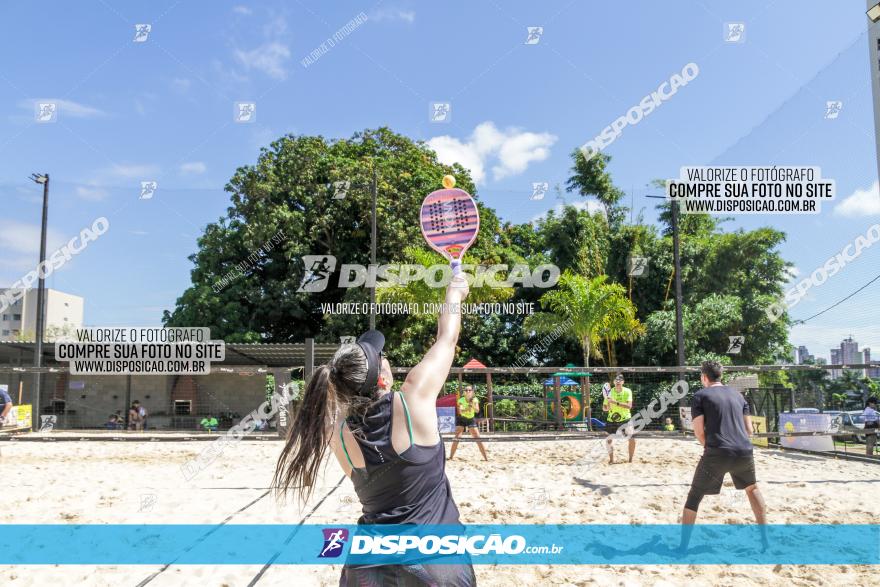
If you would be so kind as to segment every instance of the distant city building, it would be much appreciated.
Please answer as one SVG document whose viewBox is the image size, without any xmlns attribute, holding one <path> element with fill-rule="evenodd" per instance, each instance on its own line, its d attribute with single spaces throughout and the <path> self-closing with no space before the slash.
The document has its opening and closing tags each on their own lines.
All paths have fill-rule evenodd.
<svg viewBox="0 0 880 587">
<path fill-rule="evenodd" d="M 796 349 L 795 354 L 795 364 L 804 364 L 810 362 L 815 362 L 815 357 L 810 354 L 806 346 L 801 345 Z"/>
<path fill-rule="evenodd" d="M 841 351 L 838 347 L 838 349 L 830 349 L 830 364 L 834 365 L 838 365 L 842 363 Z M 833 379 L 840 377 L 842 373 L 840 369 L 832 369 L 829 376 Z"/>
<path fill-rule="evenodd" d="M 831 354 L 831 364 L 841 364 L 845 365 L 866 364 L 870 362 L 870 349 L 868 348 L 863 351 L 859 351 L 857 342 L 850 336 L 842 341 L 839 348 L 830 350 Z M 838 369 L 832 370 L 831 377 L 836 378 L 842 376 L 842 371 Z M 859 369 L 861 376 L 868 376 L 868 369 Z"/>
<path fill-rule="evenodd" d="M 37 309 L 37 289 L 23 289 L 0 288 L 0 299 L 15 299 L 15 301 L 0 313 L 0 341 L 35 340 Z M 45 292 L 45 334 L 47 340 L 52 340 L 60 335 L 83 326 L 83 315 L 84 301 L 82 297 L 47 288 Z"/>
</svg>

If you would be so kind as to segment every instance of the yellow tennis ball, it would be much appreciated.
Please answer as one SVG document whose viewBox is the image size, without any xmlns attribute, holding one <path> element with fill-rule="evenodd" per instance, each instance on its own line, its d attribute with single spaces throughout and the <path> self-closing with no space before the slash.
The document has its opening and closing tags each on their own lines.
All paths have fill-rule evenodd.
<svg viewBox="0 0 880 587">
<path fill-rule="evenodd" d="M 452 189 L 455 185 L 456 181 L 453 175 L 445 175 L 442 180 L 442 184 L 446 189 Z"/>
</svg>

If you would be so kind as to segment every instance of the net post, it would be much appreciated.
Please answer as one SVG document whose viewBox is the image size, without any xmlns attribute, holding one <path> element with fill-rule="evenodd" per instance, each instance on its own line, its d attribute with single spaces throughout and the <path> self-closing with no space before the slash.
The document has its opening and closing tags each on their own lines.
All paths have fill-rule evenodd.
<svg viewBox="0 0 880 587">
<path fill-rule="evenodd" d="M 276 429 L 277 433 L 280 438 L 286 438 L 291 422 L 292 407 L 292 402 L 278 403 L 278 412 L 276 416 Z M 290 370 L 285 368 L 273 368 L 271 371 L 274 377 L 275 382 L 274 393 L 277 397 L 283 397 L 285 387 L 290 385 L 292 379 Z"/>
<path fill-rule="evenodd" d="M 488 432 L 494 432 L 494 410 L 493 387 L 491 373 L 487 371 L 486 375 L 487 391 L 488 414 L 489 422 Z"/>
</svg>

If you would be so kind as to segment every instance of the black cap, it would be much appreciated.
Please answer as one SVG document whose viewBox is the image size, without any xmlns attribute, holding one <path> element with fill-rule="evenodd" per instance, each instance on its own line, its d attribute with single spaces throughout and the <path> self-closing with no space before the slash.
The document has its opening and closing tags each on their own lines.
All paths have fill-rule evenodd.
<svg viewBox="0 0 880 587">
<path fill-rule="evenodd" d="M 359 395 L 367 395 L 373 391 L 378 385 L 378 379 L 381 366 L 381 356 L 385 341 L 384 335 L 379 330 L 369 330 L 363 334 L 357 339 L 357 343 L 365 353 L 367 361 L 367 375 L 365 380 L 359 391 Z"/>
</svg>

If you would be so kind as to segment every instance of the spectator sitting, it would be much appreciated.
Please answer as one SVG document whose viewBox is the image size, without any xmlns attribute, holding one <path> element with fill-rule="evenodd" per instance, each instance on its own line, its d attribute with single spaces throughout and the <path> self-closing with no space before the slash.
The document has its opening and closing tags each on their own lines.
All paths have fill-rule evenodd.
<svg viewBox="0 0 880 587">
<path fill-rule="evenodd" d="M 118 418 L 116 414 L 112 414 L 108 417 L 108 421 L 105 423 L 104 427 L 109 430 L 117 430 L 119 426 Z"/>
<path fill-rule="evenodd" d="M 140 410 L 140 404 L 138 400 L 135 400 L 131 405 L 129 409 L 128 429 L 130 430 L 143 431 L 143 422 Z"/>
<path fill-rule="evenodd" d="M 666 431 L 674 431 L 675 427 L 671 418 L 667 417 L 665 421 L 663 429 Z"/>
<path fill-rule="evenodd" d="M 200 425 L 207 431 L 212 432 L 216 432 L 218 427 L 218 422 L 216 418 L 212 416 L 207 416 L 201 420 Z"/>
</svg>

